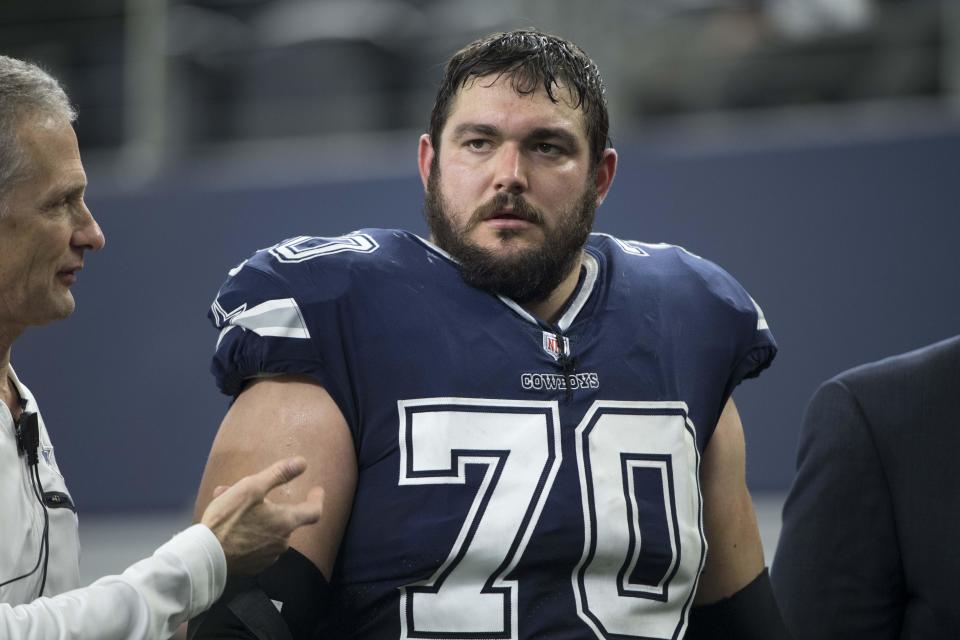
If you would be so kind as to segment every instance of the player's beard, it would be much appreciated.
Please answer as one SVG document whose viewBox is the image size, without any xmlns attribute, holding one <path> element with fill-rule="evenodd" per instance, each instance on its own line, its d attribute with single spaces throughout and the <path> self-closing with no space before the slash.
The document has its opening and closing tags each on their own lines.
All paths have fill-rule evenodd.
<svg viewBox="0 0 960 640">
<path fill-rule="evenodd" d="M 461 276 L 470 285 L 511 299 L 520 304 L 541 302 L 547 298 L 578 263 L 584 245 L 592 228 L 596 207 L 596 189 L 591 176 L 578 200 L 568 209 L 560 212 L 552 229 L 544 225 L 545 217 L 541 211 L 529 204 L 522 196 L 501 193 L 475 210 L 463 229 L 454 229 L 439 182 L 439 167 L 435 166 L 431 169 L 425 201 L 425 216 L 434 242 L 458 261 Z M 544 233 L 543 245 L 501 255 L 470 242 L 466 236 L 476 225 L 480 224 L 494 212 L 509 206 L 514 216 L 540 226 Z M 498 230 L 498 237 L 504 240 L 516 235 L 517 231 L 510 229 Z"/>
</svg>

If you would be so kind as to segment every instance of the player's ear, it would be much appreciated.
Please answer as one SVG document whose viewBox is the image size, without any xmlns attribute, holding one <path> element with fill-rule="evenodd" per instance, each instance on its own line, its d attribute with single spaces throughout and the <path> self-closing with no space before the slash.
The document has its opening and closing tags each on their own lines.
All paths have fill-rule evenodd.
<svg viewBox="0 0 960 640">
<path fill-rule="evenodd" d="M 418 167 L 424 189 L 426 192 L 435 153 L 430 135 L 425 133 L 419 137 L 418 158 Z"/>
<path fill-rule="evenodd" d="M 595 184 L 597 196 L 597 206 L 601 205 L 605 198 L 613 182 L 616 171 L 618 158 L 617 153 L 614 148 L 606 148 L 603 152 L 602 156 L 596 168 L 595 177 Z"/>
</svg>

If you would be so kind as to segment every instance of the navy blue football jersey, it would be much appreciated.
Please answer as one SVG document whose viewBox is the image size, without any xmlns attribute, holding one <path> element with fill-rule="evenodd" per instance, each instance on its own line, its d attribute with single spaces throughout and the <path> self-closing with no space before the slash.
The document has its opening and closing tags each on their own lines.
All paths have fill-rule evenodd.
<svg viewBox="0 0 960 640">
<path fill-rule="evenodd" d="M 338 619 L 325 637 L 410 639 L 573 639 L 682 638 L 706 552 L 698 471 L 701 456 L 733 387 L 767 367 L 777 350 L 759 307 L 733 278 L 713 264 L 675 246 L 643 244 L 594 233 L 587 243 L 578 287 L 555 323 L 540 321 L 509 300 L 466 285 L 448 254 L 409 232 L 365 229 L 338 238 L 296 237 L 259 252 L 231 271 L 209 313 L 220 333 L 212 368 L 221 391 L 236 396 L 251 377 L 288 374 L 309 376 L 331 393 L 352 432 L 359 472 L 353 508 L 333 574 Z"/>
</svg>

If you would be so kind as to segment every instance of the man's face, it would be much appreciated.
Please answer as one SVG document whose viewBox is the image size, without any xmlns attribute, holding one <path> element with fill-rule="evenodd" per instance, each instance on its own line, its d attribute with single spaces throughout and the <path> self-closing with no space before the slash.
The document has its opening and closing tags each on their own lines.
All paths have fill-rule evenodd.
<svg viewBox="0 0 960 640">
<path fill-rule="evenodd" d="M 615 155 L 610 149 L 597 168 L 591 166 L 583 112 L 570 106 L 567 90 L 556 88 L 560 102 L 553 103 L 542 88 L 529 95 L 517 94 L 508 76 L 475 78 L 460 90 L 452 104 L 437 153 L 428 136 L 421 137 L 420 168 L 426 191 L 426 215 L 434 241 L 460 261 L 463 275 L 470 284 L 502 294 L 523 303 L 543 300 L 578 263 L 580 252 L 590 230 L 596 208 L 609 186 L 615 166 Z"/>
<path fill-rule="evenodd" d="M 19 124 L 18 139 L 27 161 L 24 176 L 8 189 L 0 219 L 0 328 L 15 330 L 67 317 L 74 309 L 75 303 L 70 289 L 82 267 L 84 251 L 101 249 L 105 241 L 100 229 L 83 200 L 87 180 L 80 158 L 76 136 L 70 123 L 44 117 L 27 117 Z"/>
</svg>

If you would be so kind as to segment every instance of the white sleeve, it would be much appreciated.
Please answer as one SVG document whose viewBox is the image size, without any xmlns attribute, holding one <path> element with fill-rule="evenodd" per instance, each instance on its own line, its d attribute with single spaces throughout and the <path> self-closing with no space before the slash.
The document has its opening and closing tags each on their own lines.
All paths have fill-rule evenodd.
<svg viewBox="0 0 960 640">
<path fill-rule="evenodd" d="M 226 561 L 218 540 L 205 525 L 194 525 L 174 537 L 151 556 L 132 565 L 120 575 L 101 578 L 89 586 L 16 606 L 0 603 L 0 638 L 7 640 L 121 640 L 162 640 L 173 634 L 180 624 L 210 607 L 222 593 L 226 579 Z"/>
</svg>

